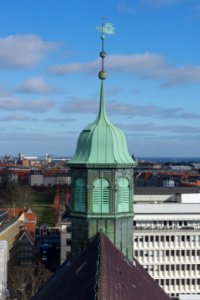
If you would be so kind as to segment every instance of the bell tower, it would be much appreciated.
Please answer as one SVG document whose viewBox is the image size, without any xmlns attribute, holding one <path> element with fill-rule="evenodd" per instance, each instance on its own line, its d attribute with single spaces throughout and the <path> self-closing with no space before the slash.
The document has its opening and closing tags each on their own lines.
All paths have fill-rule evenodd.
<svg viewBox="0 0 200 300">
<path fill-rule="evenodd" d="M 101 33 L 102 48 L 100 53 L 101 61 L 101 69 L 98 75 L 101 82 L 99 111 L 96 120 L 90 124 L 80 133 L 75 154 L 69 164 L 72 176 L 71 185 L 72 211 L 70 215 L 72 223 L 72 256 L 74 256 L 86 248 L 89 240 L 99 231 L 103 231 L 126 257 L 132 261 L 133 257 L 133 171 L 136 163 L 129 154 L 126 139 L 121 129 L 114 125 L 107 116 L 106 109 L 104 85 L 106 77 L 106 72 L 104 68 L 104 61 L 106 57 L 106 53 L 104 49 L 105 34 L 113 33 L 114 29 L 112 24 L 108 23 L 97 28 Z"/>
</svg>

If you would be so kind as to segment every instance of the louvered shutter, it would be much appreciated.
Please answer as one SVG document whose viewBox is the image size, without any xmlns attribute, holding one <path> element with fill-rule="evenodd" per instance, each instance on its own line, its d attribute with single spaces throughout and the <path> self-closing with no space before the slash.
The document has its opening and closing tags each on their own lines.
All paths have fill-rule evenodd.
<svg viewBox="0 0 200 300">
<path fill-rule="evenodd" d="M 86 210 L 86 188 L 84 179 L 80 178 L 78 178 L 75 183 L 75 199 L 74 207 L 75 211 L 85 212 Z"/>
<path fill-rule="evenodd" d="M 99 213 L 100 211 L 101 213 L 101 183 L 100 179 L 98 179 L 94 182 L 93 187 L 93 212 Z"/>
<path fill-rule="evenodd" d="M 104 179 L 103 178 L 101 183 L 102 185 L 102 212 L 107 213 L 109 212 L 110 198 L 110 190 L 108 181 Z"/>
<path fill-rule="evenodd" d="M 125 212 L 129 211 L 129 194 L 130 196 L 129 189 L 129 181 L 125 178 L 121 178 L 118 183 L 118 192 L 117 196 L 118 206 L 118 212 Z"/>
<path fill-rule="evenodd" d="M 107 213 L 109 212 L 110 200 L 110 192 L 109 183 L 107 180 L 103 179 L 96 179 L 93 185 L 93 212 L 100 213 Z"/>
</svg>

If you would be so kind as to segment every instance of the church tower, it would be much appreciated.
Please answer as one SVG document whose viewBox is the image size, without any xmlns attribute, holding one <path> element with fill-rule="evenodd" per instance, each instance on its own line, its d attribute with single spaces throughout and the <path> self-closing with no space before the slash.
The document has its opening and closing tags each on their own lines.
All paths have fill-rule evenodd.
<svg viewBox="0 0 200 300">
<path fill-rule="evenodd" d="M 129 154 L 126 139 L 122 131 L 109 120 L 106 111 L 104 84 L 106 77 L 106 73 L 104 69 L 104 62 L 106 55 L 104 48 L 105 33 L 111 33 L 113 26 L 109 23 L 99 27 L 101 31 L 102 49 L 100 56 L 102 61 L 101 70 L 99 73 L 99 78 L 101 82 L 99 111 L 96 120 L 90 124 L 80 133 L 75 154 L 69 164 L 71 171 L 71 187 L 72 211 L 70 215 L 72 223 L 72 256 L 74 256 L 86 248 L 88 242 L 97 232 L 102 231 L 107 235 L 120 251 L 132 261 L 133 257 L 133 170 L 136 165 L 136 163 Z"/>
</svg>

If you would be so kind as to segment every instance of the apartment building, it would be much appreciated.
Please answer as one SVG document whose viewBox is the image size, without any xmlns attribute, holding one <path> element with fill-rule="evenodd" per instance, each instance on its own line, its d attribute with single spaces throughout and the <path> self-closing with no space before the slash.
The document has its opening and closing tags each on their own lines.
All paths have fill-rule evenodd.
<svg viewBox="0 0 200 300">
<path fill-rule="evenodd" d="M 6 221 L 4 218 L 2 222 L 2 216 L 6 213 L 1 211 L 0 212 L 0 241 L 7 241 L 8 247 L 8 266 L 10 267 L 17 262 L 18 262 L 18 241 L 20 228 L 19 227 L 19 222 L 17 218 L 12 218 L 10 221 L 7 217 Z"/>
</svg>

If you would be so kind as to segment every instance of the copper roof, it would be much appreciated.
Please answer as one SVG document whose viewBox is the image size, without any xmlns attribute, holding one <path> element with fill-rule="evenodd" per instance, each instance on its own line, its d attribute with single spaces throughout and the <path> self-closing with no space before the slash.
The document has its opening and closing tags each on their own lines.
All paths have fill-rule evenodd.
<svg viewBox="0 0 200 300">
<path fill-rule="evenodd" d="M 113 244 L 105 234 L 97 234 L 87 248 L 76 261 L 69 266 L 67 264 L 63 264 L 54 274 L 38 293 L 31 300 L 66 300 L 64 299 L 73 300 L 95 300 L 93 299 L 102 300 L 167 300 L 171 299 L 164 292 L 136 260 L 133 263 L 126 259 L 118 249 Z"/>
</svg>

